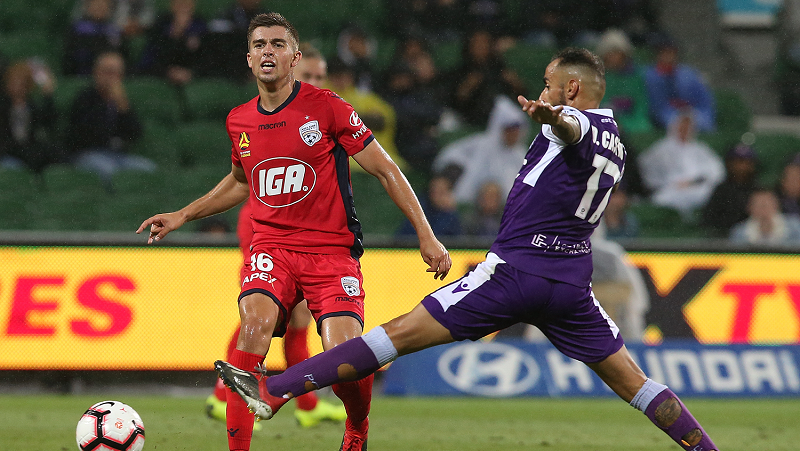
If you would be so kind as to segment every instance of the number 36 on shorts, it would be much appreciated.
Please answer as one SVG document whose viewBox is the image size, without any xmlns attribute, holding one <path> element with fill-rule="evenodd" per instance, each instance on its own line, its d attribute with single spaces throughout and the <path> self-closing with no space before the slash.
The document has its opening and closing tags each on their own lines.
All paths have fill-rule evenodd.
<svg viewBox="0 0 800 451">
<path fill-rule="evenodd" d="M 254 272 L 257 271 L 265 272 L 269 272 L 273 269 L 274 265 L 272 259 L 270 255 L 266 253 L 258 253 L 256 254 L 252 254 L 250 258 L 250 271 Z"/>
</svg>

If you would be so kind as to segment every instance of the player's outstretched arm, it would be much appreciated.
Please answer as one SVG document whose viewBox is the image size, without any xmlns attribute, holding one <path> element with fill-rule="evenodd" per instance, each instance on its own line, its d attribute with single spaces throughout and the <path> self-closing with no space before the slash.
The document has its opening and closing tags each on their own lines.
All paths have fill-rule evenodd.
<svg viewBox="0 0 800 451">
<path fill-rule="evenodd" d="M 150 226 L 148 244 L 158 241 L 170 232 L 179 228 L 184 224 L 192 220 L 199 219 L 226 211 L 241 203 L 247 198 L 249 191 L 247 182 L 244 172 L 241 167 L 233 165 L 231 172 L 227 175 L 209 192 L 180 210 L 174 212 L 157 214 L 144 221 L 136 231 L 137 235 Z"/>
<path fill-rule="evenodd" d="M 434 235 L 421 206 L 413 190 L 403 173 L 375 139 L 360 152 L 353 156 L 357 163 L 369 173 L 379 179 L 381 183 L 393 201 L 409 220 L 415 229 L 420 242 L 420 249 L 423 260 L 430 266 L 426 271 L 434 273 L 434 278 L 444 279 L 449 271 L 452 264 L 449 253 Z"/>
<path fill-rule="evenodd" d="M 547 102 L 540 100 L 530 100 L 520 95 L 517 100 L 521 106 L 523 111 L 529 115 L 533 120 L 541 124 L 546 124 L 551 125 L 553 133 L 567 144 L 574 144 L 581 138 L 579 121 L 574 117 L 566 114 L 562 114 L 563 109 L 563 105 L 554 106 Z"/>
</svg>

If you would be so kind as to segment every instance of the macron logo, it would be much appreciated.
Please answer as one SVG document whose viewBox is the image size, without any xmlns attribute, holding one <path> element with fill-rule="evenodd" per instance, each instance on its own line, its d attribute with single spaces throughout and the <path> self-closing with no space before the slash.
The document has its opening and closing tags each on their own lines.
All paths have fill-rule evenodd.
<svg viewBox="0 0 800 451">
<path fill-rule="evenodd" d="M 470 290 L 468 282 L 464 281 L 463 280 L 452 292 L 453 294 Z"/>
</svg>

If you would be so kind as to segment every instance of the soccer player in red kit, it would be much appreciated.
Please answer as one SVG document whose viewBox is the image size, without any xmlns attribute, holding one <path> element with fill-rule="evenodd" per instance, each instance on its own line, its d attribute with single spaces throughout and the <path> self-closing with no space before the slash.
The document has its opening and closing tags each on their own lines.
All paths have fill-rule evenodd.
<svg viewBox="0 0 800 451">
<path fill-rule="evenodd" d="M 284 353 L 288 367 L 309 358 L 308 341 L 308 327 L 312 317 L 305 300 L 295 307 L 290 316 L 290 320 L 283 339 Z M 344 421 L 347 415 L 344 407 L 320 399 L 313 391 L 307 395 L 295 398 L 297 408 L 294 412 L 295 418 L 302 427 L 312 427 L 323 421 Z M 310 44 L 300 44 L 300 50 L 303 56 L 295 68 L 294 73 L 297 79 L 320 88 L 327 78 L 327 64 L 322 54 Z M 244 201 L 238 216 L 237 233 L 241 250 L 246 260 L 250 255 L 250 245 L 253 235 L 251 220 L 252 207 L 249 201 Z M 228 391 L 220 379 L 218 379 L 214 391 L 206 400 L 206 412 L 209 417 L 226 423 L 226 395 Z M 237 327 L 232 336 L 226 356 L 229 360 L 236 347 L 240 329 Z M 260 429 L 260 424 L 254 424 L 254 430 Z M 242 277 L 244 277 L 244 267 L 242 267 Z"/>
<path fill-rule="evenodd" d="M 241 330 L 230 364 L 251 371 L 258 371 L 269 348 L 271 337 L 284 335 L 291 310 L 305 297 L 326 350 L 363 333 L 364 291 L 359 259 L 363 252 L 361 228 L 357 218 L 349 176 L 349 157 L 377 178 L 417 231 L 422 258 L 436 278 L 444 278 L 452 265 L 448 251 L 435 237 L 414 192 L 395 163 L 388 156 L 349 104 L 335 94 L 295 80 L 293 69 L 303 55 L 298 49 L 298 32 L 279 13 L 257 15 L 249 25 L 247 62 L 257 80 L 259 96 L 231 111 L 225 124 L 232 143 L 232 171 L 205 195 L 176 212 L 155 215 L 141 223 L 137 234 L 149 227 L 148 244 L 158 240 L 190 220 L 206 217 L 232 208 L 248 198 L 253 205 L 252 222 L 254 232 L 239 298 Z M 332 388 L 345 406 L 348 415 L 341 450 L 366 450 L 372 377 L 336 385 Z M 227 411 L 229 450 L 249 450 L 254 419 L 243 400 L 229 393 Z"/>
</svg>

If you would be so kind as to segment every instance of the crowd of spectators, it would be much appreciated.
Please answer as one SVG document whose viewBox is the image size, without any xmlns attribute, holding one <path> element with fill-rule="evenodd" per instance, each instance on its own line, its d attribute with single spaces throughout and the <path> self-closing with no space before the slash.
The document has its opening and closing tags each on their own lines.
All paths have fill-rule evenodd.
<svg viewBox="0 0 800 451">
<path fill-rule="evenodd" d="M 696 135 L 715 131 L 717 113 L 712 89 L 699 71 L 682 61 L 679 44 L 662 32 L 653 0 L 542 1 L 520 2 L 513 8 L 498 0 L 398 0 L 385 3 L 386 22 L 378 32 L 371 23 L 343 23 L 337 36 L 302 36 L 310 40 L 327 40 L 328 87 L 350 102 L 390 155 L 404 170 L 421 174 L 427 185 L 419 188 L 435 231 L 443 235 L 493 236 L 499 226 L 499 213 L 535 131 L 517 105 L 516 96 L 537 97 L 540 74 L 520 73 L 506 53 L 517 45 L 555 50 L 568 44 L 593 48 L 605 63 L 607 87 L 602 107 L 613 109 L 623 136 L 658 132 L 662 138 L 646 149 L 630 148 L 625 183 L 609 198 L 604 226 L 610 239 L 637 237 L 641 226 L 629 206 L 642 201 L 677 210 L 685 221 L 697 223 L 715 237 L 753 236 L 753 216 L 769 201 L 752 199 L 761 189 L 757 184 L 759 165 L 754 149 L 745 145 L 734 146 L 723 160 Z M 156 171 L 156 163 L 134 152 L 145 131 L 144 120 L 126 94 L 125 78 L 144 76 L 161 78 L 179 90 L 201 77 L 243 84 L 253 83 L 246 62 L 245 32 L 251 17 L 277 6 L 266 0 L 228 0 L 211 18 L 198 14 L 196 0 L 169 0 L 167 8 L 159 11 L 151 0 L 76 0 L 69 25 L 63 28 L 62 64 L 54 71 L 35 58 L 6 63 L 0 100 L 0 167 L 41 171 L 49 164 L 66 163 L 97 173 L 108 182 L 118 170 Z M 781 223 L 791 230 L 792 218 L 800 214 L 800 158 L 788 163 L 774 192 L 776 206 L 788 219 Z M 53 72 L 66 77 L 84 76 L 92 81 L 62 112 L 52 104 L 58 84 Z M 61 137 L 49 124 L 66 123 Z M 393 55 L 385 54 L 389 40 L 393 43 Z M 740 230 L 751 220 L 747 233 Z M 443 57 L 454 64 L 442 65 Z"/>
</svg>

